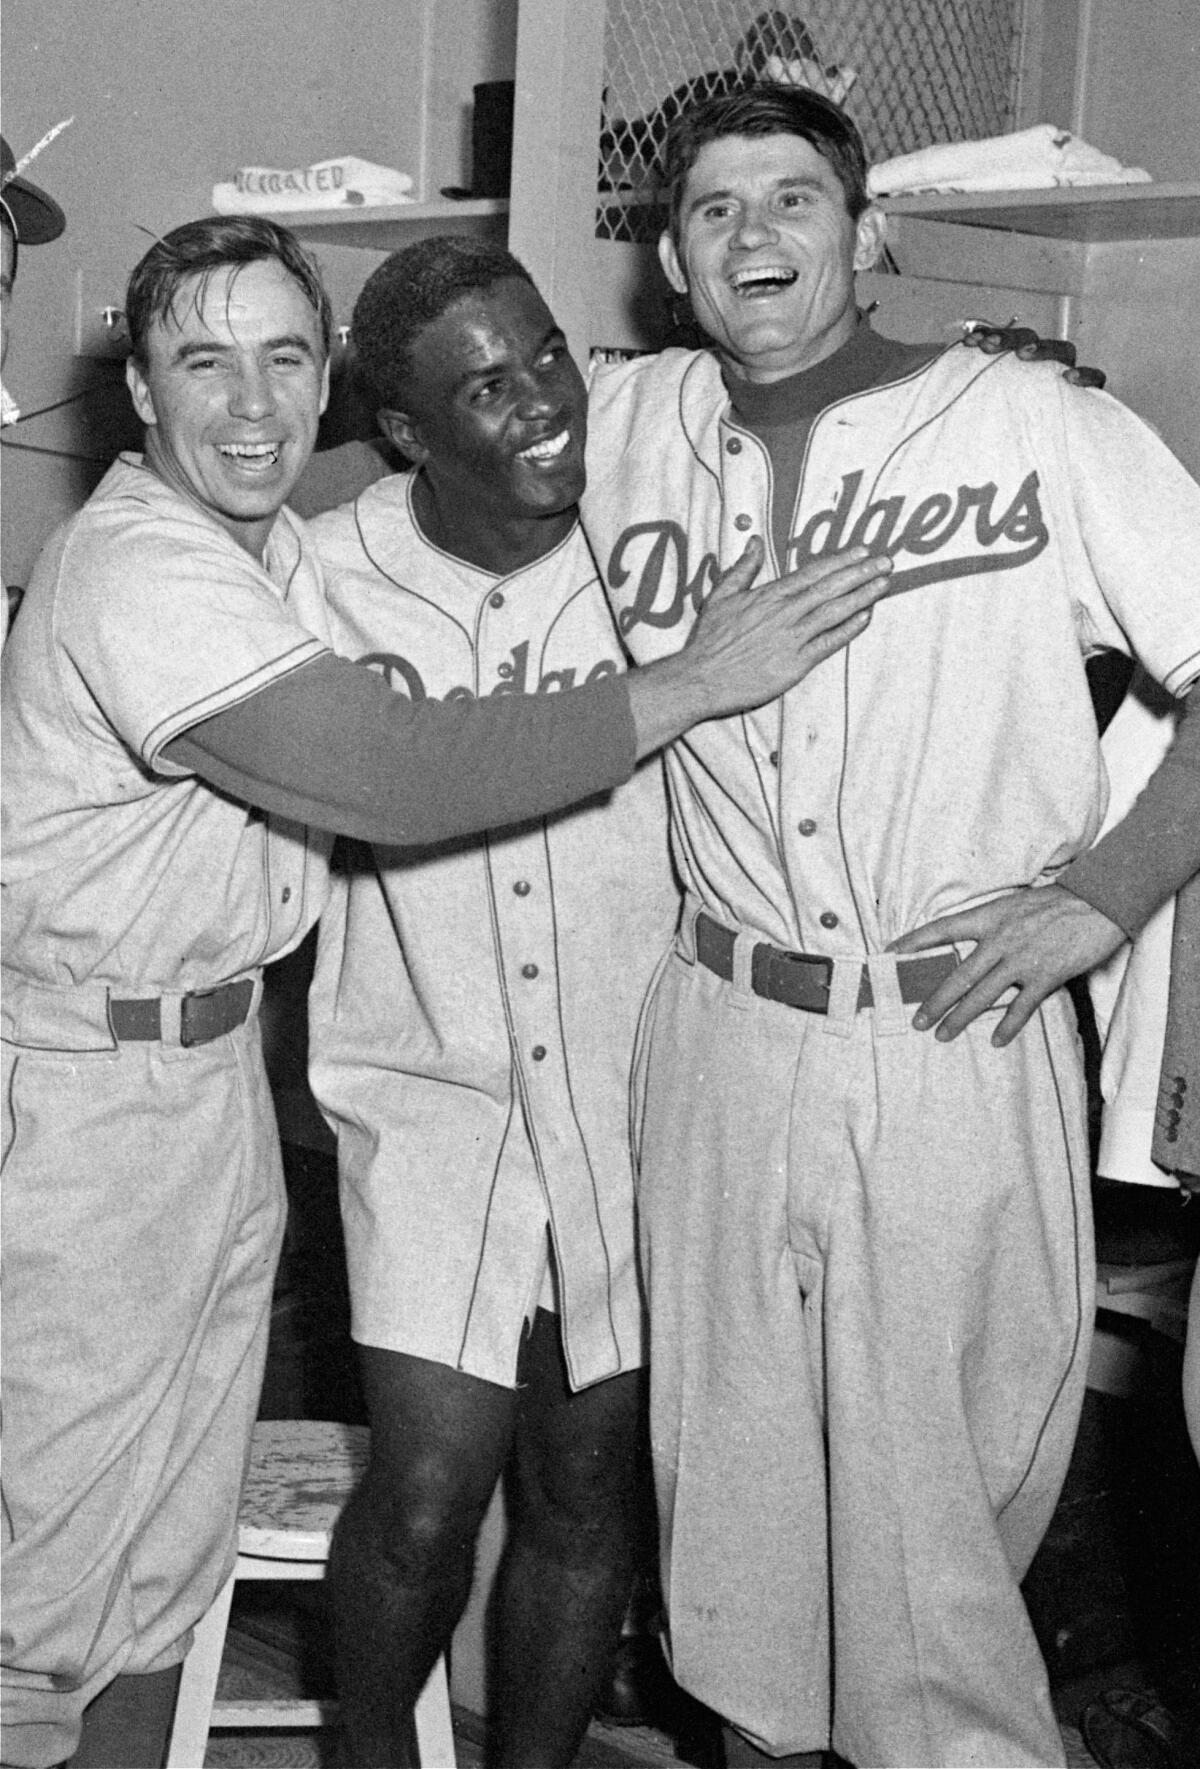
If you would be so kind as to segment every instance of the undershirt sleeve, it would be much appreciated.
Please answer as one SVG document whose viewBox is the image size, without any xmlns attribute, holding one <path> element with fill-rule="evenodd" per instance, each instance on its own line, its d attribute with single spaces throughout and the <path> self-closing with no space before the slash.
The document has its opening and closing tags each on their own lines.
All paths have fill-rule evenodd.
<svg viewBox="0 0 1200 1769">
<path fill-rule="evenodd" d="M 545 815 L 619 785 L 633 773 L 636 741 L 626 681 L 619 675 L 561 693 L 415 702 L 394 691 L 372 670 L 327 653 L 183 733 L 164 747 L 163 758 L 228 794 L 272 814 L 340 834 L 390 845 L 425 845 Z"/>
<path fill-rule="evenodd" d="M 1131 938 L 1135 938 L 1158 907 L 1200 871 L 1200 686 L 1193 687 L 1187 698 L 1170 748 L 1126 816 L 1106 835 L 1062 872 L 1056 882 L 1109 917 Z"/>
</svg>

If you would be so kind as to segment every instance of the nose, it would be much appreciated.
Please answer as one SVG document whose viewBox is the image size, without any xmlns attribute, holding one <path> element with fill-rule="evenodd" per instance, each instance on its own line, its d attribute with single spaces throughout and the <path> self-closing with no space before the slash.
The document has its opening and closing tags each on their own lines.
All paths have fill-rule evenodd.
<svg viewBox="0 0 1200 1769">
<path fill-rule="evenodd" d="M 230 410 L 233 415 L 251 419 L 261 419 L 273 409 L 274 399 L 272 384 L 268 375 L 257 363 L 244 363 L 239 365 L 234 375 L 230 391 Z"/>
<path fill-rule="evenodd" d="M 524 375 L 519 389 L 518 408 L 522 417 L 539 416 L 553 409 L 559 402 L 560 395 L 556 376 L 552 373 L 542 374 L 532 369 Z"/>
<path fill-rule="evenodd" d="M 749 204 L 740 212 L 733 236 L 733 244 L 749 249 L 768 243 L 777 237 L 777 229 L 770 208 L 765 204 Z"/>
</svg>

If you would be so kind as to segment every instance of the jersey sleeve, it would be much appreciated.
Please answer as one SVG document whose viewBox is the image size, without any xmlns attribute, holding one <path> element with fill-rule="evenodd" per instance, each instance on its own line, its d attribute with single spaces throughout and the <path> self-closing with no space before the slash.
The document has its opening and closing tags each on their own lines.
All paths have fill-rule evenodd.
<svg viewBox="0 0 1200 1769">
<path fill-rule="evenodd" d="M 635 744 L 626 677 L 618 676 L 563 693 L 415 702 L 392 690 L 373 670 L 327 655 L 195 727 L 173 743 L 170 760 L 237 798 L 297 822 L 386 845 L 426 845 L 542 816 L 621 784 L 633 772 Z"/>
<path fill-rule="evenodd" d="M 1198 685 L 1189 692 L 1173 743 L 1127 814 L 1104 836 L 1062 872 L 1056 882 L 1108 916 L 1134 939 L 1159 907 L 1200 871 L 1200 689 Z"/>
<path fill-rule="evenodd" d="M 151 487 L 144 501 L 136 495 L 109 501 L 79 522 L 69 536 L 59 570 L 54 619 L 59 652 L 105 720 L 147 767 L 156 768 L 161 750 L 183 730 L 248 697 L 320 655 L 328 646 L 299 613 L 315 606 L 311 588 L 302 595 L 301 579 L 317 571 L 296 540 L 292 564 L 280 584 L 215 524 L 189 512 L 173 497 L 167 510 L 161 495 Z"/>
<path fill-rule="evenodd" d="M 1106 609 L 1116 623 L 1118 639 L 1172 695 L 1181 696 L 1200 678 L 1200 486 L 1146 423 L 1106 393 L 1072 387 L 1056 375 L 1049 383 L 1061 403 L 1067 473 L 1088 564 Z"/>
</svg>

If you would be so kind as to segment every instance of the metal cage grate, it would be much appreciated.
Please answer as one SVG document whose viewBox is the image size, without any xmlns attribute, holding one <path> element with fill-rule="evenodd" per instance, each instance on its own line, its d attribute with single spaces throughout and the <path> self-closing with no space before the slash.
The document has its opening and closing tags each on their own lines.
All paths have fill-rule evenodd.
<svg viewBox="0 0 1200 1769">
<path fill-rule="evenodd" d="M 1024 0 L 803 0 L 803 13 L 757 7 L 746 0 L 607 0 L 597 236 L 606 239 L 636 241 L 657 237 L 659 217 L 653 205 L 659 157 L 666 128 L 682 105 L 754 79 L 785 77 L 815 88 L 844 104 L 861 130 L 872 162 L 938 142 L 968 140 L 1002 133 L 1014 126 Z"/>
</svg>

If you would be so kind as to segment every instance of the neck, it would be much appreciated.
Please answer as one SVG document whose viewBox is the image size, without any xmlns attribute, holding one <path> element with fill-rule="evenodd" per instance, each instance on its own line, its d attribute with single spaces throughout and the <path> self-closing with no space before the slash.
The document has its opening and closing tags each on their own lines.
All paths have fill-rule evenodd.
<svg viewBox="0 0 1200 1769">
<path fill-rule="evenodd" d="M 464 507 L 461 492 L 437 485 L 423 468 L 414 480 L 413 505 L 420 528 L 430 542 L 459 560 L 497 576 L 509 575 L 553 551 L 571 531 L 578 517 L 577 504 L 545 516 L 515 515 L 499 518 L 491 509 Z"/>
</svg>

